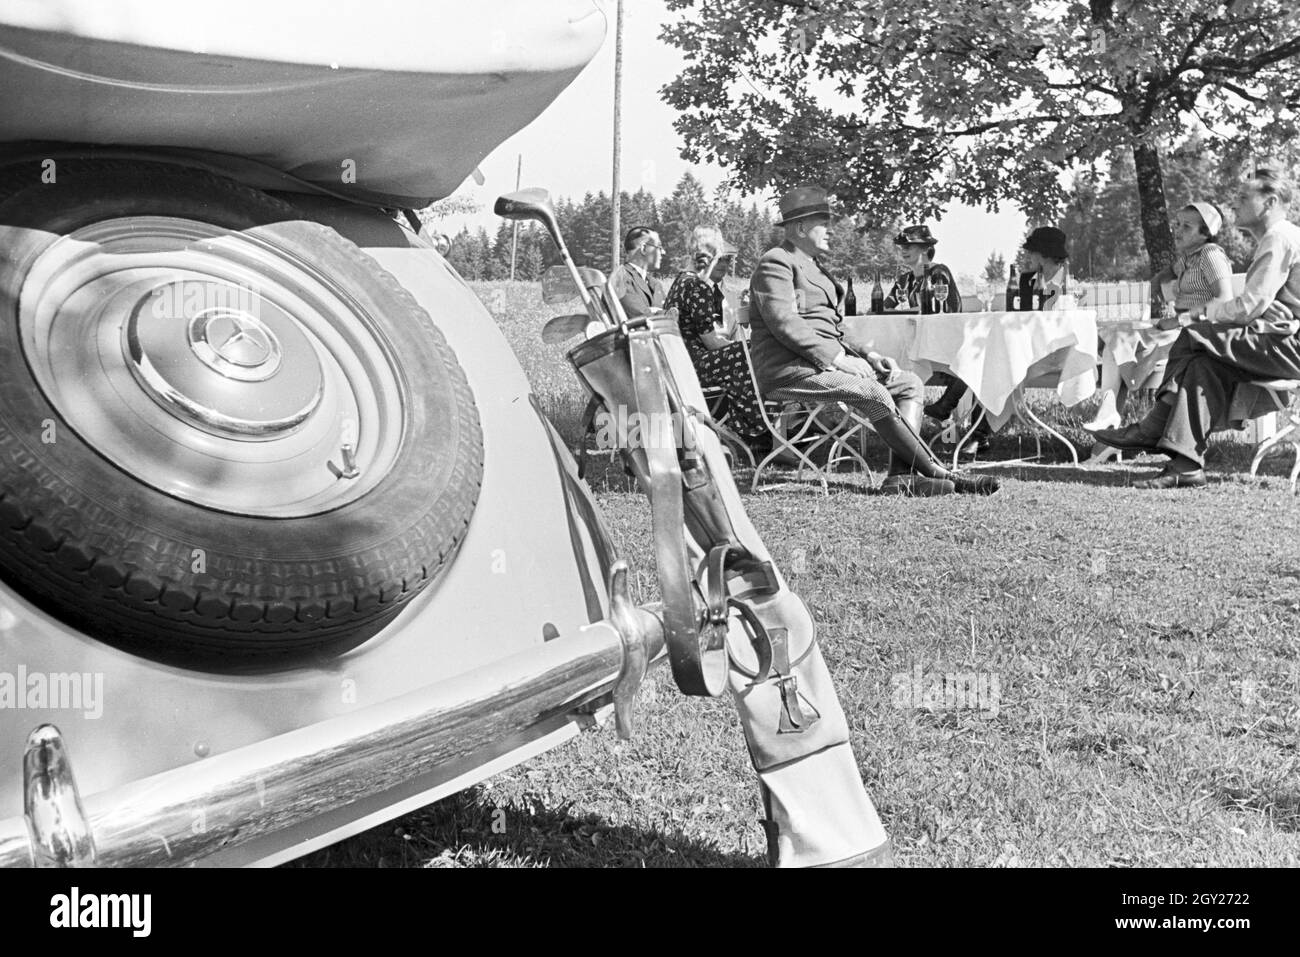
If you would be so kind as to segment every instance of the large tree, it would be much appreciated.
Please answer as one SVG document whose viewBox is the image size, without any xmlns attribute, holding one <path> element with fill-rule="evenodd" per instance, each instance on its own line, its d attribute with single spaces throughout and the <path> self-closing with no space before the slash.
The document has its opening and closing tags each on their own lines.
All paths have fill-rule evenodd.
<svg viewBox="0 0 1300 957">
<path fill-rule="evenodd" d="M 1300 17 L 1295 0 L 1092 0 L 1086 3 L 1037 0 L 889 0 L 667 0 L 670 10 L 691 12 L 664 28 L 663 39 L 681 50 L 685 69 L 662 93 L 680 115 L 675 125 L 684 140 L 683 158 L 716 162 L 731 171 L 735 187 L 751 191 L 815 181 L 832 187 L 840 204 L 876 227 L 900 216 L 929 219 L 954 200 L 992 208 L 1011 200 L 1035 220 L 1055 217 L 1064 197 L 1062 171 L 1106 164 L 1119 152 L 1132 156 L 1144 243 L 1152 268 L 1165 264 L 1173 253 L 1160 150 L 1196 121 L 1233 146 L 1261 149 L 1294 135 L 1300 100 Z"/>
</svg>

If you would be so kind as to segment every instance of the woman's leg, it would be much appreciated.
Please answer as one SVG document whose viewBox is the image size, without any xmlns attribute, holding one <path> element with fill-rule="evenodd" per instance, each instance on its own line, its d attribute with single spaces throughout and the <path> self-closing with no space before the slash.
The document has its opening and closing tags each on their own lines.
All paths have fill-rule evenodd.
<svg viewBox="0 0 1300 957">
<path fill-rule="evenodd" d="M 1101 402 L 1096 415 L 1092 420 L 1083 424 L 1083 428 L 1090 430 L 1109 428 L 1116 428 L 1121 425 L 1122 419 L 1118 408 L 1119 392 L 1123 385 L 1118 366 L 1111 351 L 1107 349 L 1102 356 L 1102 371 L 1100 387 Z"/>
<path fill-rule="evenodd" d="M 731 429 L 743 438 L 754 439 L 764 436 L 766 432 L 759 405 L 759 399 L 755 391 L 741 345 L 736 343 L 715 352 L 710 375 L 717 385 L 725 390 L 729 404 Z"/>
</svg>

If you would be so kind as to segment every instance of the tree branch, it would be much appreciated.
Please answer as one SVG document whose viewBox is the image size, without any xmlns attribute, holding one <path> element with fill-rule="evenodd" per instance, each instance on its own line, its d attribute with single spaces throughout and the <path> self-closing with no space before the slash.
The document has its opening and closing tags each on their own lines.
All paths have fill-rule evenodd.
<svg viewBox="0 0 1300 957">
<path fill-rule="evenodd" d="M 1248 59 L 1234 58 L 1223 56 L 1211 56 L 1195 63 L 1190 67 L 1204 72 L 1240 76 L 1250 76 L 1263 68 L 1291 58 L 1300 57 L 1300 37 L 1294 37 L 1279 46 L 1262 52 Z"/>
<path fill-rule="evenodd" d="M 1267 105 L 1267 100 L 1252 94 L 1233 83 L 1223 80 L 1218 84 L 1223 88 L 1250 102 L 1260 105 Z"/>
</svg>

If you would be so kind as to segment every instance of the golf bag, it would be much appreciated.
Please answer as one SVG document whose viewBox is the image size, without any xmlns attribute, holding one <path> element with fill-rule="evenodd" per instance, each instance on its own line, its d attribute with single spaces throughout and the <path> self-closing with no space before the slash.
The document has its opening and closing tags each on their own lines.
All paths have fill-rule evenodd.
<svg viewBox="0 0 1300 957">
<path fill-rule="evenodd" d="M 769 860 L 778 866 L 883 865 L 890 863 L 889 841 L 863 785 L 850 745 L 847 723 L 816 641 L 814 623 L 804 603 L 789 589 L 747 516 L 711 422 L 697 378 L 673 316 L 646 316 L 596 335 L 568 353 L 580 379 L 602 407 L 630 469 L 648 493 L 652 509 L 657 569 L 662 592 L 661 617 L 673 678 L 686 695 L 717 695 L 729 688 L 736 703 L 764 801 Z"/>
</svg>

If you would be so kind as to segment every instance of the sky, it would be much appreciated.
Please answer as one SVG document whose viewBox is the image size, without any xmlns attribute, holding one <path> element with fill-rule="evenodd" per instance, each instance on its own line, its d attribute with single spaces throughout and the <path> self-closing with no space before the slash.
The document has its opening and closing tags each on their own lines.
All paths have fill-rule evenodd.
<svg viewBox="0 0 1300 957">
<path fill-rule="evenodd" d="M 496 196 L 515 189 L 517 163 L 522 153 L 522 185 L 547 187 L 553 198 L 581 198 L 586 192 L 611 191 L 614 65 L 614 0 L 598 0 L 607 11 L 609 28 L 600 52 L 579 76 L 534 122 L 501 145 L 479 165 L 485 181 L 481 187 L 468 179 L 457 194 L 473 197 L 480 205 L 480 213 L 445 219 L 444 229 L 455 232 L 463 225 L 495 231 L 499 221 L 489 212 Z M 726 177 L 721 168 L 688 163 L 679 157 L 680 140 L 672 125 L 676 113 L 661 100 L 658 90 L 675 77 L 681 66 L 681 54 L 658 39 L 660 27 L 671 18 L 662 0 L 628 0 L 624 3 L 622 189 L 632 193 L 642 186 L 660 198 L 666 197 L 685 171 L 691 171 L 710 194 Z M 959 274 L 979 275 L 990 251 L 1013 256 L 1025 233 L 1025 217 L 1006 205 L 997 215 L 966 206 L 953 206 L 940 220 L 930 224 L 940 243 L 937 258 Z M 755 200 L 776 212 L 776 196 L 741 197 L 746 204 Z"/>
</svg>

